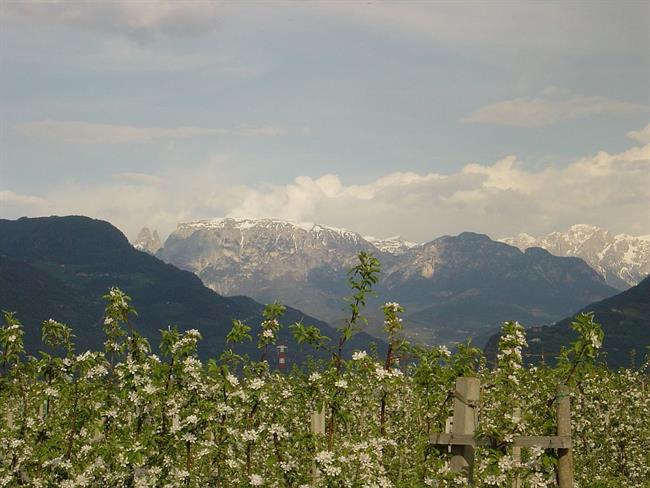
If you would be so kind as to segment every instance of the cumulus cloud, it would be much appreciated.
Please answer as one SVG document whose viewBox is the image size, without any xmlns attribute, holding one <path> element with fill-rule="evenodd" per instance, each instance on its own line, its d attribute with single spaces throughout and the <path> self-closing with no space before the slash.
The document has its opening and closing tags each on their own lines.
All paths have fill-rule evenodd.
<svg viewBox="0 0 650 488">
<path fill-rule="evenodd" d="M 641 143 L 650 143 L 650 123 L 643 128 L 637 131 L 632 131 L 628 132 L 627 136 L 631 139 Z"/>
<path fill-rule="evenodd" d="M 139 41 L 146 41 L 165 36 L 183 37 L 204 35 L 215 30 L 217 23 L 217 9 L 216 2 L 209 0 L 177 1 L 173 0 L 148 0 L 144 1 L 124 0 L 99 1 L 87 0 L 72 1 L 58 0 L 38 1 L 34 0 L 4 2 L 5 15 L 42 22 L 48 25 L 57 25 L 67 28 L 78 28 L 110 34 L 115 34 Z"/>
<path fill-rule="evenodd" d="M 0 205 L 5 209 L 7 200 L 22 205 L 14 208 L 11 215 L 25 215 L 82 213 L 111 221 L 133 238 L 144 224 L 164 234 L 171 231 L 180 221 L 223 216 L 263 218 L 270 217 L 299 221 L 309 221 L 351 229 L 366 235 L 384 236 L 399 235 L 414 241 L 426 241 L 445 234 L 454 234 L 468 230 L 482 232 L 497 237 L 525 232 L 538 235 L 586 221 L 619 232 L 641 235 L 650 233 L 650 144 L 633 147 L 619 153 L 601 152 L 578 159 L 565 166 L 530 169 L 514 155 L 490 163 L 472 163 L 455 172 L 447 174 L 433 173 L 395 172 L 361 184 L 346 183 L 338 175 L 300 176 L 287 184 L 235 185 L 229 169 L 246 163 L 224 157 L 209 161 L 202 166 L 170 169 L 154 175 L 138 173 L 121 173 L 114 175 L 111 181 L 95 185 L 68 185 L 37 197 L 22 197 L 10 191 L 0 192 Z"/>
<path fill-rule="evenodd" d="M 14 125 L 13 129 L 23 135 L 43 138 L 75 144 L 118 144 L 138 142 L 153 142 L 159 140 L 170 140 L 204 136 L 240 135 L 245 136 L 275 136 L 280 135 L 284 132 L 282 128 L 271 126 L 267 127 L 246 127 L 235 129 L 192 127 L 173 127 L 169 128 L 153 127 L 141 127 L 85 122 L 81 121 L 39 120 Z"/>
<path fill-rule="evenodd" d="M 291 184 L 239 189 L 242 201 L 227 213 L 234 217 L 277 217 L 300 221 L 313 221 L 349 228 L 367 234 L 384 236 L 398 234 L 413 240 L 428 240 L 442 234 L 474 230 L 496 236 L 505 235 L 514 231 L 547 232 L 585 221 L 593 222 L 616 231 L 648 233 L 650 229 L 639 225 L 650 218 L 650 189 L 647 182 L 650 172 L 650 144 L 615 154 L 604 152 L 577 160 L 563 168 L 548 168 L 538 171 L 530 171 L 513 155 L 491 164 L 468 164 L 458 172 L 446 175 L 436 174 L 394 173 L 363 185 L 345 185 L 336 175 L 325 175 L 318 178 L 298 177 Z"/>
<path fill-rule="evenodd" d="M 552 87 L 545 90 L 537 97 L 521 97 L 489 104 L 468 115 L 461 121 L 468 123 L 495 124 L 522 127 L 539 127 L 552 125 L 565 120 L 569 120 L 598 115 L 621 115 L 632 114 L 647 110 L 644 106 L 600 96 L 583 96 L 564 90 Z"/>
</svg>

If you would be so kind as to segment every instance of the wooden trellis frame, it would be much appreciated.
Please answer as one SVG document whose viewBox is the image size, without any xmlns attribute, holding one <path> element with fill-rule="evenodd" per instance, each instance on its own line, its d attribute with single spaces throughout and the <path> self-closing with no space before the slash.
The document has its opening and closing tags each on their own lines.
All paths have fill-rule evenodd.
<svg viewBox="0 0 650 488">
<path fill-rule="evenodd" d="M 456 380 L 453 410 L 453 421 L 451 433 L 431 433 L 430 443 L 439 446 L 447 446 L 451 448 L 452 456 L 450 467 L 452 471 L 465 473 L 470 484 L 472 480 L 474 461 L 474 451 L 477 446 L 496 446 L 494 439 L 475 436 L 477 409 L 480 399 L 480 379 L 471 377 L 460 377 Z M 520 455 L 520 448 L 537 446 L 546 449 L 558 449 L 558 480 L 559 488 L 574 488 L 574 475 L 571 430 L 570 400 L 568 386 L 559 386 L 557 397 L 557 436 L 514 436 L 513 443 L 515 456 Z M 513 484 L 513 488 L 517 488 L 521 485 L 517 479 Z M 516 416 L 521 412 L 514 412 Z"/>
</svg>

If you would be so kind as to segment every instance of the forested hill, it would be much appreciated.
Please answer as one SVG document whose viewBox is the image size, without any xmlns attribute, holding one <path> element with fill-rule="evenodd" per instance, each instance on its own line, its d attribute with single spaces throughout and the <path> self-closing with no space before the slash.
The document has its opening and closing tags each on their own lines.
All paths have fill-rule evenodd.
<svg viewBox="0 0 650 488">
<path fill-rule="evenodd" d="M 181 329 L 197 328 L 203 336 L 198 353 L 205 358 L 217 355 L 226 348 L 225 337 L 231 326 L 232 319 L 242 319 L 258 331 L 263 305 L 247 297 L 224 297 L 205 287 L 194 274 L 179 269 L 132 247 L 124 235 L 110 223 L 81 216 L 24 218 L 16 220 L 0 220 L 0 309 L 17 312 L 17 316 L 25 325 L 25 344 L 28 352 L 33 353 L 42 348 L 40 337 L 40 323 L 50 317 L 73 326 L 78 349 L 101 349 L 105 340 L 102 324 L 104 302 L 101 297 L 113 286 L 119 287 L 131 296 L 138 315 L 134 320 L 135 328 L 149 339 L 155 349 L 159 343 L 159 330 L 176 324 Z M 301 359 L 310 351 L 299 347 L 290 339 L 286 326 L 300 320 L 309 325 L 317 325 L 326 336 L 337 338 L 337 331 L 328 325 L 289 307 L 281 322 L 285 325 L 279 339 L 290 344 L 290 358 Z M 348 348 L 367 348 L 369 343 L 376 340 L 365 334 L 358 334 L 349 343 Z M 255 357 L 258 353 L 253 343 L 239 349 Z"/>
<path fill-rule="evenodd" d="M 637 364 L 642 361 L 650 345 L 650 275 L 637 285 L 617 295 L 591 304 L 583 308 L 580 312 L 594 312 L 596 321 L 602 325 L 605 335 L 603 343 L 603 357 L 610 367 L 630 366 L 632 352 L 635 352 Z M 550 326 L 530 328 L 527 332 L 529 348 L 524 352 L 531 355 L 526 359 L 538 361 L 543 353 L 547 361 L 552 359 L 555 353 L 575 339 L 576 335 L 570 325 L 577 313 Z M 486 348 L 487 353 L 494 354 L 498 340 L 498 335 L 491 337 Z"/>
</svg>

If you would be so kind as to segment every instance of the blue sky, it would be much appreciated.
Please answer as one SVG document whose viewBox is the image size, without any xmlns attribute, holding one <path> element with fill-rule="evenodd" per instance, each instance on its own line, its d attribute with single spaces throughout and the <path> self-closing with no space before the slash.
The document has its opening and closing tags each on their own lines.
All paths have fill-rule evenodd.
<svg viewBox="0 0 650 488">
<path fill-rule="evenodd" d="M 169 2 L 165 1 L 39 2 L 5 0 L 0 6 L 0 217 L 79 213 L 109 220 L 132 237 L 145 224 L 168 234 L 179 221 L 222 216 L 273 217 L 320 222 L 379 236 L 399 234 L 418 241 L 471 229 L 499 237 L 523 231 L 538 234 L 584 222 L 635 235 L 650 234 L 650 147 L 648 143 L 650 67 L 648 2 L 255 2 Z"/>
</svg>

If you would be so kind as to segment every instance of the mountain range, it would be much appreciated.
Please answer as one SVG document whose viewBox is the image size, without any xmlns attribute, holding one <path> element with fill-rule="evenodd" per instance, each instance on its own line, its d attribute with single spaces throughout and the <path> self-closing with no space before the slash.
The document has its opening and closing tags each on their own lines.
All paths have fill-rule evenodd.
<svg viewBox="0 0 650 488">
<path fill-rule="evenodd" d="M 289 306 L 283 324 L 299 321 L 318 326 L 325 335 L 334 338 L 339 335 L 331 325 L 341 319 L 342 296 L 350 294 L 344 280 L 360 249 L 374 252 L 383 262 L 383 274 L 377 290 L 380 296 L 368 303 L 368 310 L 376 310 L 380 301 L 397 300 L 407 307 L 405 324 L 411 338 L 421 342 L 454 342 L 473 336 L 486 339 L 502 320 L 514 319 L 530 326 L 528 333 L 531 354 L 547 353 L 547 358 L 573 337 L 568 323 L 578 310 L 593 311 L 605 330 L 604 350 L 610 366 L 628 365 L 632 349 L 641 355 L 650 342 L 650 277 L 619 294 L 578 257 L 557 257 L 540 248 L 519 249 L 472 232 L 442 237 L 425 244 L 404 243 L 401 239 L 371 240 L 353 232 L 314 224 L 298 224 L 274 220 L 222 219 L 182 224 L 158 252 L 158 256 L 173 251 L 189 265 L 203 264 L 231 295 L 244 285 L 264 290 L 271 300 L 280 299 L 287 304 L 324 300 L 334 317 L 329 324 Z M 102 315 L 104 303 L 101 297 L 112 286 L 119 286 L 132 296 L 138 314 L 133 325 L 157 347 L 160 329 L 176 324 L 182 329 L 197 328 L 204 338 L 198 349 L 202 358 L 215 356 L 226 348 L 225 337 L 234 318 L 245 320 L 256 330 L 261 322 L 262 303 L 244 296 L 223 296 L 206 287 L 197 276 L 135 249 L 120 231 L 107 222 L 76 216 L 0 220 L 0 309 L 15 311 L 25 326 L 25 342 L 29 353 L 41 349 L 40 322 L 51 317 L 72 325 L 79 350 L 103 347 Z M 382 351 L 385 343 L 361 332 L 352 339 L 348 349 L 366 349 L 374 341 Z M 285 327 L 280 340 L 289 344 L 292 357 L 299 361 L 311 352 L 293 343 Z M 370 331 L 380 337 L 382 318 L 369 312 Z M 257 356 L 255 344 L 246 344 L 237 351 Z M 488 343 L 488 351 L 496 345 L 496 335 Z"/>
<path fill-rule="evenodd" d="M 589 225 L 579 224 L 571 227 L 565 232 L 553 232 L 537 238 L 525 233 L 512 237 L 502 238 L 501 241 L 524 250 L 533 247 L 539 247 L 559 256 L 575 256 L 583 259 L 594 269 L 605 278 L 606 282 L 616 288 L 623 290 L 639 283 L 650 274 L 650 235 L 644 236 L 632 236 L 625 234 L 614 235 L 604 229 Z"/>
<path fill-rule="evenodd" d="M 410 339 L 426 343 L 449 343 L 482 336 L 505 320 L 517 320 L 528 325 L 540 325 L 558 320 L 592 302 L 615 294 L 616 290 L 581 259 L 573 257 L 557 257 L 542 249 L 534 248 L 524 251 L 483 235 L 468 232 L 455 236 L 445 236 L 423 244 L 414 244 L 394 238 L 389 240 L 367 239 L 358 233 L 312 223 L 296 223 L 272 219 L 241 219 L 226 218 L 183 223 L 170 235 L 156 255 L 164 261 L 197 274 L 207 286 L 224 295 L 243 294 L 261 301 L 277 299 L 332 324 L 341 321 L 341 297 L 347 294 L 346 275 L 360 251 L 372 251 L 382 262 L 382 276 L 377 288 L 379 298 L 368 303 L 374 311 L 380 302 L 397 300 L 406 307 L 405 323 Z M 370 332 L 380 336 L 382 319 L 371 314 Z"/>
<path fill-rule="evenodd" d="M 139 316 L 134 318 L 134 326 L 156 348 L 160 340 L 159 330 L 177 324 L 181 330 L 198 329 L 204 338 L 199 345 L 199 353 L 204 358 L 216 356 L 227 347 L 225 340 L 233 319 L 245 320 L 257 332 L 262 319 L 263 304 L 243 296 L 224 297 L 205 287 L 196 275 L 179 269 L 131 246 L 125 236 L 108 222 L 77 216 L 63 217 L 23 218 L 16 220 L 0 220 L 0 309 L 17 312 L 17 317 L 25 326 L 25 343 L 27 351 L 33 353 L 43 348 L 40 338 L 41 321 L 51 318 L 67 323 L 74 329 L 78 350 L 103 348 L 102 320 L 104 304 L 102 297 L 113 286 L 118 286 L 132 297 Z M 290 307 L 281 322 L 286 325 L 302 320 L 306 324 L 318 326 L 324 334 L 335 340 L 339 333 L 327 324 Z M 299 359 L 313 351 L 294 344 L 286 327 L 280 332 L 280 340 L 290 345 L 290 358 Z M 381 351 L 383 344 L 364 333 L 355 335 L 348 344 L 349 348 L 367 348 L 371 341 L 377 342 Z M 249 343 L 235 350 L 256 357 L 260 354 L 254 344 Z"/>
</svg>

